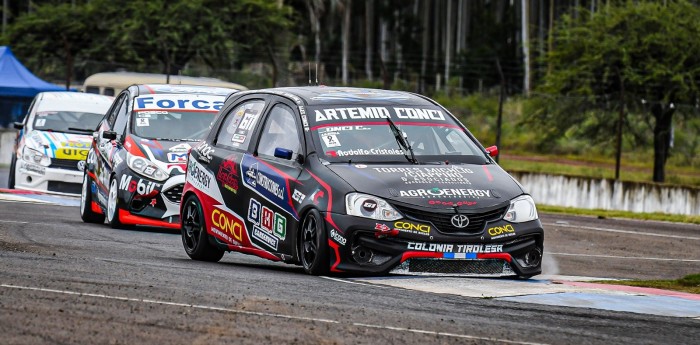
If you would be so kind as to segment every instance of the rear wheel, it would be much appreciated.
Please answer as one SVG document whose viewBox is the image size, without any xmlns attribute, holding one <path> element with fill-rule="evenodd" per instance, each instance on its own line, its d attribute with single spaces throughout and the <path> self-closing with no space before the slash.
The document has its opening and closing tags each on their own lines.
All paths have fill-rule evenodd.
<svg viewBox="0 0 700 345">
<path fill-rule="evenodd" d="M 118 192 L 118 184 L 116 178 L 112 178 L 110 182 L 110 186 L 109 190 L 107 206 L 107 220 L 112 228 L 122 228 L 122 224 L 119 219 L 119 212 L 121 209 L 119 205 Z"/>
<path fill-rule="evenodd" d="M 83 221 L 89 223 L 103 223 L 105 218 L 104 214 L 98 213 L 92 211 L 92 194 L 90 186 L 90 177 L 86 174 L 84 174 L 84 179 L 83 179 L 81 195 L 80 206 L 80 215 Z"/>
<path fill-rule="evenodd" d="M 15 187 L 16 162 L 17 158 L 16 159 L 16 154 L 13 153 L 11 160 L 10 170 L 9 171 L 8 184 L 8 188 L 10 189 L 14 189 Z"/>
<path fill-rule="evenodd" d="M 322 217 L 318 211 L 313 209 L 305 216 L 302 225 L 298 243 L 298 251 L 302 265 L 307 273 L 313 275 L 320 275 L 327 274 L 329 270 L 328 248 L 326 232 Z"/>
<path fill-rule="evenodd" d="M 199 200 L 195 195 L 191 195 L 186 198 L 185 204 L 183 204 L 181 217 L 182 221 L 181 226 L 181 232 L 183 245 L 186 252 L 191 259 L 212 262 L 218 262 L 223 256 L 225 251 L 218 248 L 210 243 L 208 234 L 206 230 L 206 226 L 203 209 Z"/>
</svg>

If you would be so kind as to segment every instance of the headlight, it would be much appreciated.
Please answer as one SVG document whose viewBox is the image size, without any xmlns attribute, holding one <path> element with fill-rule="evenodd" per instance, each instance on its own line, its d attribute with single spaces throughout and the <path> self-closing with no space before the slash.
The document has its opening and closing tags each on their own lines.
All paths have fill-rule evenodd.
<svg viewBox="0 0 700 345">
<path fill-rule="evenodd" d="M 402 215 L 384 200 L 374 196 L 357 193 L 350 193 L 346 195 L 346 213 L 349 215 L 367 218 L 384 221 L 391 221 L 401 219 Z"/>
<path fill-rule="evenodd" d="M 510 222 L 514 223 L 518 223 L 530 221 L 538 219 L 538 215 L 534 201 L 531 196 L 527 195 L 523 195 L 511 200 L 510 206 L 503 219 Z"/>
<path fill-rule="evenodd" d="M 147 159 L 142 157 L 133 155 L 127 152 L 127 164 L 129 168 L 135 172 L 148 178 L 153 179 L 157 181 L 163 181 L 168 179 L 169 175 L 155 165 L 154 163 Z"/>
<path fill-rule="evenodd" d="M 41 152 L 30 148 L 25 146 L 22 152 L 22 159 L 25 161 L 37 164 L 44 166 L 48 166 L 51 164 L 51 160 L 48 156 Z"/>
</svg>

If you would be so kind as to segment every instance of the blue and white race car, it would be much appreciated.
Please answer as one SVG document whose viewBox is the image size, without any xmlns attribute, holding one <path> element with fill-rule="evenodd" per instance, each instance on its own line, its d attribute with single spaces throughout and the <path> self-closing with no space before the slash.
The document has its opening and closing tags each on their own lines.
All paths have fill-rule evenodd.
<svg viewBox="0 0 700 345">
<path fill-rule="evenodd" d="M 11 167 L 8 182 L 8 188 L 64 194 L 80 194 L 83 174 L 82 168 L 92 141 L 92 134 L 112 103 L 114 97 L 67 91 L 63 92 L 43 92 L 36 95 L 24 120 L 13 125 L 19 130 L 11 159 Z"/>
</svg>

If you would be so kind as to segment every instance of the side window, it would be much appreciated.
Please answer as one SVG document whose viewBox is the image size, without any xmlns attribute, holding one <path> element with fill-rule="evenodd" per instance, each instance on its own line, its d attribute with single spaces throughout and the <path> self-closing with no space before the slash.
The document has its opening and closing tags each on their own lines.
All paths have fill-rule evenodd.
<svg viewBox="0 0 700 345">
<path fill-rule="evenodd" d="M 260 117 L 265 104 L 264 100 L 248 100 L 233 108 L 233 110 L 227 114 L 225 119 L 222 123 L 220 130 L 217 136 L 216 144 L 221 145 L 239 148 L 247 148 L 249 144 L 255 127 Z"/>
<path fill-rule="evenodd" d="M 114 127 L 115 121 L 122 105 L 127 96 L 127 94 L 125 93 L 121 95 L 120 96 L 117 101 L 114 102 L 107 115 L 106 120 L 110 128 L 113 129 Z"/>
<path fill-rule="evenodd" d="M 113 129 L 117 134 L 119 139 L 124 134 L 129 117 L 128 106 L 128 97 L 122 97 L 118 110 L 116 112 L 116 119 L 114 123 Z"/>
<path fill-rule="evenodd" d="M 297 154 L 301 146 L 297 126 L 294 117 L 294 113 L 292 109 L 286 105 L 282 104 L 277 104 L 271 110 L 268 116 L 261 134 L 257 152 L 263 156 L 274 156 L 274 152 L 276 148 L 284 148 L 292 151 Z"/>
</svg>

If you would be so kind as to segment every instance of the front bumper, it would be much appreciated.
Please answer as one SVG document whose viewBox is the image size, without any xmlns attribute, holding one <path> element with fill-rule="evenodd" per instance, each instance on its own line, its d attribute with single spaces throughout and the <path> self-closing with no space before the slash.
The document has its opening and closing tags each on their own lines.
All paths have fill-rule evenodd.
<svg viewBox="0 0 700 345">
<path fill-rule="evenodd" d="M 430 222 L 423 223 L 404 219 L 394 222 L 383 222 L 346 215 L 323 213 L 328 233 L 331 271 L 336 272 L 383 274 L 391 273 L 400 274 L 424 275 L 477 276 L 520 276 L 527 277 L 540 274 L 544 234 L 541 222 L 537 220 L 523 223 L 513 224 L 501 220 L 485 223 L 482 230 L 471 234 L 444 234 Z"/>
<path fill-rule="evenodd" d="M 175 229 L 179 229 L 180 225 L 179 208 L 186 175 L 177 175 L 171 177 L 163 183 L 154 182 L 134 174 L 126 173 L 120 179 L 120 185 L 119 196 L 121 205 L 125 205 L 119 216 L 120 221 L 124 224 L 163 227 Z"/>
<path fill-rule="evenodd" d="M 49 167 L 44 166 L 18 159 L 16 163 L 16 168 L 14 172 L 15 176 L 15 188 L 20 189 L 67 195 L 76 195 L 81 193 L 81 185 L 83 176 L 83 172 L 78 170 L 78 160 L 66 162 L 74 166 L 67 166 L 63 168 Z"/>
</svg>

